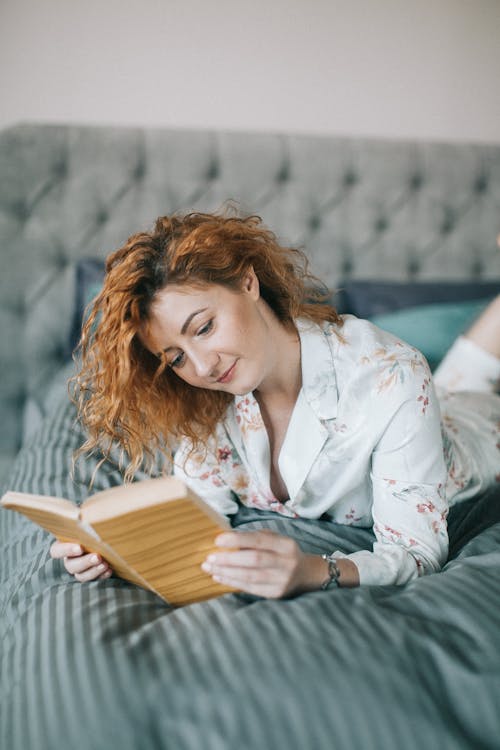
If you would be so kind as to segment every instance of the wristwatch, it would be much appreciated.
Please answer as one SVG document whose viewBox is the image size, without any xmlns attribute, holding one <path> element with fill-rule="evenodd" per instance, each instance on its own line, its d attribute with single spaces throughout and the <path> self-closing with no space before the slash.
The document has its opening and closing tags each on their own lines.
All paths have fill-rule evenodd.
<svg viewBox="0 0 500 750">
<path fill-rule="evenodd" d="M 321 557 L 328 562 L 328 577 L 322 584 L 320 589 L 324 590 L 328 589 L 333 583 L 337 586 L 339 586 L 340 571 L 337 564 L 337 559 L 331 554 L 322 554 Z"/>
</svg>

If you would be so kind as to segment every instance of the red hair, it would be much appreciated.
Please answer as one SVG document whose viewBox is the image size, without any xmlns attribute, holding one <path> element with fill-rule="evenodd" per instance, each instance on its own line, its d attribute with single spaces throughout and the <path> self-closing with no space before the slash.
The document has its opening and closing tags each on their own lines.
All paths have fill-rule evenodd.
<svg viewBox="0 0 500 750">
<path fill-rule="evenodd" d="M 104 286 L 94 303 L 83 329 L 80 347 L 82 359 L 81 370 L 73 381 L 73 392 L 88 438 L 78 453 L 97 450 L 103 451 L 104 459 L 109 456 L 113 443 L 119 443 L 122 459 L 127 455 L 129 462 L 125 475 L 128 480 L 141 465 L 152 467 L 159 452 L 168 456 L 173 442 L 180 437 L 189 437 L 195 446 L 205 442 L 223 417 L 233 396 L 224 392 L 195 388 L 184 381 L 160 358 L 149 352 L 141 342 L 139 334 L 148 320 L 155 295 L 169 284 L 219 284 L 238 291 L 246 273 L 252 266 L 259 281 L 261 296 L 285 326 L 291 326 L 298 316 L 318 322 L 329 321 L 340 327 L 342 322 L 334 308 L 327 304 L 316 304 L 328 296 L 327 290 L 308 271 L 307 259 L 301 251 L 281 246 L 274 234 L 263 226 L 259 217 L 241 218 L 216 214 L 192 213 L 159 217 L 153 231 L 134 234 L 124 245 L 107 258 Z"/>
</svg>

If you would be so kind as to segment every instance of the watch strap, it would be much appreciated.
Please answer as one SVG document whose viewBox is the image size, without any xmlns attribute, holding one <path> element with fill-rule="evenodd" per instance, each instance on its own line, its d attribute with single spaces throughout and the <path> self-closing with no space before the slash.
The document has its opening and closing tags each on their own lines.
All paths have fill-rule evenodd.
<svg viewBox="0 0 500 750">
<path fill-rule="evenodd" d="M 321 589 L 324 590 L 328 589 L 332 584 L 339 586 L 340 571 L 337 564 L 337 559 L 332 555 L 326 554 L 322 554 L 321 557 L 328 562 L 328 577 L 321 585 Z"/>
</svg>

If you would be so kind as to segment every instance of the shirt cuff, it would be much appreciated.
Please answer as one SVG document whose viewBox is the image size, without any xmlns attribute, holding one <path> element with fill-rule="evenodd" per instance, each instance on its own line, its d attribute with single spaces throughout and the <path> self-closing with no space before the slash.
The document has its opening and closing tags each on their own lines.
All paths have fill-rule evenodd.
<svg viewBox="0 0 500 750">
<path fill-rule="evenodd" d="M 346 558 L 352 561 L 358 569 L 360 585 L 401 585 L 417 578 L 419 574 L 416 559 L 404 549 L 393 546 L 377 553 L 363 550 L 348 554 L 338 551 L 334 552 L 334 557 Z"/>
</svg>

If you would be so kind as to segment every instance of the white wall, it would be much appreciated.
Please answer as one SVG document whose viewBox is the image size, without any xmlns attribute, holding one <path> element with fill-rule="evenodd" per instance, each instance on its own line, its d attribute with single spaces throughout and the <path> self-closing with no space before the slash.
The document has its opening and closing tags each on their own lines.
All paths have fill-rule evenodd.
<svg viewBox="0 0 500 750">
<path fill-rule="evenodd" d="M 500 0 L 282 0 L 0 0 L 0 127 L 23 120 L 36 121 L 202 127 L 230 129 L 273 130 L 500 142 Z"/>
</svg>

